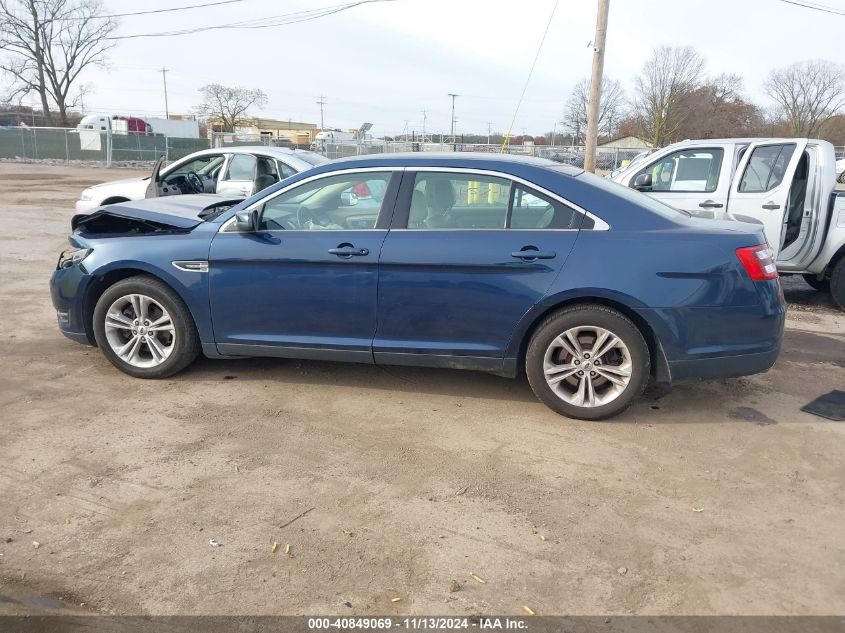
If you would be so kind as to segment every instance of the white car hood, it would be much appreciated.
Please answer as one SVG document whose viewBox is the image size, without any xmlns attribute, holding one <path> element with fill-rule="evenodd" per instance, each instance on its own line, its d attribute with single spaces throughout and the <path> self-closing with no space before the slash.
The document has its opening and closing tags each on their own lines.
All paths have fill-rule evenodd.
<svg viewBox="0 0 845 633">
<path fill-rule="evenodd" d="M 137 177 L 106 182 L 94 185 L 86 189 L 90 196 L 91 204 L 98 205 L 111 198 L 124 198 L 128 200 L 139 200 L 145 197 L 147 186 L 149 182 L 149 177 Z"/>
</svg>

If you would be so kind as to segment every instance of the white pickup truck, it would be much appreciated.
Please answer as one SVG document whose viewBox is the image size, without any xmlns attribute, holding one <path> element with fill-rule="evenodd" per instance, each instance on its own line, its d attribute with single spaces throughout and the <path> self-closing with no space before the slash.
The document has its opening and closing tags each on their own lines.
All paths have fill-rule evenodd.
<svg viewBox="0 0 845 633">
<path fill-rule="evenodd" d="M 809 284 L 820 290 L 829 290 L 837 304 L 845 311 L 845 191 L 836 192 L 837 171 L 834 147 L 823 140 L 793 138 L 789 139 L 737 139 L 685 140 L 636 159 L 622 170 L 611 175 L 614 181 L 646 193 L 670 205 L 700 217 L 737 220 L 762 224 L 770 246 L 776 254 L 778 271 L 782 274 L 802 274 Z"/>
</svg>

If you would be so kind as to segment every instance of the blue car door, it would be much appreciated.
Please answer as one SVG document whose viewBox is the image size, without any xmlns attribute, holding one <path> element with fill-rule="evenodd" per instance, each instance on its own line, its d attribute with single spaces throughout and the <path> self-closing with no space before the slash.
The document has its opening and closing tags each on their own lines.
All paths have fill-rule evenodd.
<svg viewBox="0 0 845 633">
<path fill-rule="evenodd" d="M 255 205 L 261 214 L 257 231 L 238 231 L 233 219 L 224 225 L 212 241 L 209 254 L 210 302 L 215 340 L 219 353 L 333 359 L 373 362 L 371 345 L 376 323 L 376 307 L 379 252 L 386 234 L 401 174 L 386 170 L 356 170 L 320 175 L 273 194 Z"/>
<path fill-rule="evenodd" d="M 508 343 L 521 317 L 544 296 L 565 263 L 577 237 L 583 215 L 568 206 L 505 174 L 445 168 L 428 168 L 405 172 L 391 229 L 381 250 L 379 281 L 378 327 L 373 344 L 375 363 L 398 363 L 500 370 Z"/>
</svg>

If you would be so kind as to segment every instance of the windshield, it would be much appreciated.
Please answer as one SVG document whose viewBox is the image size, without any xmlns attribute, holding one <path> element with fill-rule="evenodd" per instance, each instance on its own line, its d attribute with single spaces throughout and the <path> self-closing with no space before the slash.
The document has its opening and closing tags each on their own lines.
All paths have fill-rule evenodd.
<svg viewBox="0 0 845 633">
<path fill-rule="evenodd" d="M 608 179 L 597 176 L 588 172 L 584 172 L 576 177 L 586 179 L 590 184 L 611 194 L 645 208 L 669 219 L 677 219 L 678 216 L 692 216 L 688 212 L 672 207 L 657 200 L 648 195 L 629 188 Z"/>
</svg>

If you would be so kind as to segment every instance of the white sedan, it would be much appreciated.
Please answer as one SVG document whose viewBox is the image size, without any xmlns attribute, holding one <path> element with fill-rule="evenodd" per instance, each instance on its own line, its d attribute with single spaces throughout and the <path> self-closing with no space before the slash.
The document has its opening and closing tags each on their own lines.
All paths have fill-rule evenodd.
<svg viewBox="0 0 845 633">
<path fill-rule="evenodd" d="M 77 213 L 83 213 L 104 205 L 159 196 L 203 193 L 245 198 L 266 188 L 292 175 L 328 161 L 321 155 L 310 151 L 260 146 L 239 146 L 204 150 L 194 153 L 165 167 L 156 166 L 151 176 L 106 182 L 84 189 L 75 204 Z M 155 177 L 155 191 L 150 182 Z"/>
</svg>

